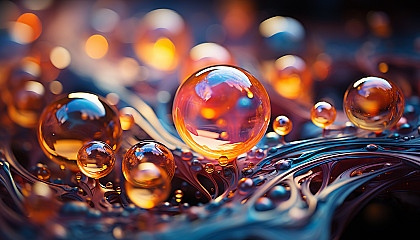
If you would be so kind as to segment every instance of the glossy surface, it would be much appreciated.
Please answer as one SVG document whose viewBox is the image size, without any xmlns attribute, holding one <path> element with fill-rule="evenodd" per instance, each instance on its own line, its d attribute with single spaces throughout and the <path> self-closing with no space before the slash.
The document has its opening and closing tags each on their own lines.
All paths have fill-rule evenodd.
<svg viewBox="0 0 420 240">
<path fill-rule="evenodd" d="M 174 99 L 173 112 L 174 123 L 182 139 L 195 151 L 208 157 L 217 158 L 225 156 L 232 160 L 239 155 L 246 152 L 256 145 L 263 136 L 268 126 L 271 112 L 269 98 L 262 84 L 254 77 L 243 69 L 231 66 L 213 66 L 204 69 L 192 75 L 180 86 Z"/>
<path fill-rule="evenodd" d="M 344 109 L 350 121 L 360 128 L 371 131 L 380 132 L 390 128 L 398 122 L 404 111 L 405 101 L 402 91 L 395 84 L 388 80 L 376 77 L 367 77 L 359 80 L 352 84 L 347 90 L 344 97 Z"/>
<path fill-rule="evenodd" d="M 72 93 L 63 98 L 52 103 L 45 108 L 41 116 L 38 128 L 38 139 L 40 144 L 46 155 L 60 165 L 64 165 L 72 170 L 78 170 L 76 161 L 79 149 L 85 144 L 93 140 L 102 141 L 108 144 L 114 150 L 118 149 L 121 139 L 122 131 L 118 115 L 115 109 L 106 103 L 105 100 L 93 94 L 92 93 Z"/>
<path fill-rule="evenodd" d="M 288 117 L 281 115 L 283 116 L 278 116 L 273 123 L 273 128 L 276 133 L 283 136 L 288 134 L 292 129 L 292 123 Z"/>
<path fill-rule="evenodd" d="M 140 164 L 147 162 L 152 163 L 161 168 L 165 171 L 167 178 L 171 181 L 174 175 L 175 169 L 174 157 L 170 151 L 163 145 L 159 143 L 151 141 L 142 141 L 134 145 L 128 150 L 124 156 L 122 164 L 122 170 L 125 178 L 133 184 L 135 184 L 137 176 L 135 175 L 139 173 L 138 169 L 140 166 Z"/>
<path fill-rule="evenodd" d="M 319 127 L 324 128 L 330 125 L 335 121 L 336 115 L 337 114 L 335 108 L 330 103 L 324 102 L 317 102 L 311 110 L 311 119 L 314 124 Z"/>
<path fill-rule="evenodd" d="M 107 175 L 111 172 L 114 166 L 115 162 L 115 155 L 113 151 L 109 145 L 103 142 L 97 141 L 93 141 L 84 145 L 79 151 L 77 157 L 77 164 L 81 172 L 87 176 L 96 179 L 98 179 Z"/>
<path fill-rule="evenodd" d="M 154 207 L 163 201 L 167 198 L 170 192 L 170 180 L 163 169 L 154 164 L 150 162 L 142 162 L 131 172 L 130 181 L 126 175 L 125 187 L 126 193 L 130 200 L 139 207 L 149 209 Z"/>
</svg>

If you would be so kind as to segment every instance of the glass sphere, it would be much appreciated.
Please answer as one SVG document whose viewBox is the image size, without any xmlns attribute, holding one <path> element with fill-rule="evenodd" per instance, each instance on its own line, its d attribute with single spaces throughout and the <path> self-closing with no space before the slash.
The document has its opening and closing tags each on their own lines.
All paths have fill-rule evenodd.
<svg viewBox="0 0 420 240">
<path fill-rule="evenodd" d="M 91 141 L 83 146 L 79 151 L 77 157 L 77 164 L 81 172 L 87 176 L 96 179 L 98 179 L 107 175 L 111 172 L 114 166 L 115 162 L 115 155 L 111 147 L 107 144 L 103 142 L 99 141 Z"/>
<path fill-rule="evenodd" d="M 63 165 L 74 171 L 78 170 L 77 163 L 77 154 L 80 148 L 85 144 L 94 140 L 102 141 L 108 144 L 114 151 L 118 149 L 121 139 L 122 131 L 118 115 L 115 109 L 106 103 L 104 99 L 93 94 L 77 92 L 69 94 L 65 97 L 54 102 L 45 108 L 41 116 L 38 128 L 38 139 L 41 146 L 47 156 L 58 164 Z"/>
<path fill-rule="evenodd" d="M 154 207 L 163 201 L 169 196 L 170 190 L 170 180 L 164 170 L 153 163 L 149 162 L 140 162 L 136 168 L 131 171 L 130 181 L 125 174 L 126 179 L 125 183 L 126 193 L 130 200 L 139 207 L 149 209 Z"/>
<path fill-rule="evenodd" d="M 135 174 L 137 174 L 140 164 L 147 162 L 153 163 L 163 169 L 167 178 L 171 181 L 174 175 L 175 171 L 175 164 L 173 154 L 163 145 L 159 143 L 151 141 L 141 141 L 132 146 L 126 153 L 123 159 L 122 166 L 122 170 L 125 178 L 133 184 L 135 184 L 136 178 Z"/>
<path fill-rule="evenodd" d="M 283 136 L 288 134 L 292 129 L 292 123 L 287 116 L 278 116 L 273 123 L 273 128 L 276 133 Z"/>
<path fill-rule="evenodd" d="M 174 100 L 173 111 L 173 117 L 176 128 L 181 137 L 192 149 L 201 154 L 216 159 L 223 155 L 232 160 L 239 155 L 246 152 L 256 145 L 263 136 L 268 126 L 271 112 L 270 104 L 268 95 L 262 84 L 254 77 L 244 70 L 237 67 L 219 65 L 203 69 L 190 76 L 179 88 Z"/>
<path fill-rule="evenodd" d="M 380 132 L 390 128 L 398 122 L 404 112 L 405 102 L 402 91 L 392 82 L 382 78 L 376 77 L 367 77 L 359 80 L 352 84 L 347 90 L 344 97 L 344 109 L 350 121 L 358 127 L 369 131 Z"/>
<path fill-rule="evenodd" d="M 330 125 L 335 121 L 336 115 L 336 109 L 330 103 L 324 102 L 317 102 L 311 110 L 311 119 L 314 124 L 319 127 L 324 128 Z"/>
</svg>

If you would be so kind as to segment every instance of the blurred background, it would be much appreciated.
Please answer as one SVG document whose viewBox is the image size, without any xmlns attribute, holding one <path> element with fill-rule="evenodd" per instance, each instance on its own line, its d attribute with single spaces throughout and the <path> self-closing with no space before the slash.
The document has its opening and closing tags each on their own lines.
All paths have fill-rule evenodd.
<svg viewBox="0 0 420 240">
<path fill-rule="evenodd" d="M 207 1 L 118 1 L 114 0 L 82 1 L 21 0 L 17 1 L 0 1 L 0 108 L 3 115 L 1 120 L 2 126 L 16 125 L 16 132 L 33 129 L 37 124 L 39 116 L 44 106 L 59 96 L 76 91 L 94 92 L 105 97 L 109 103 L 123 109 L 132 107 L 132 103 L 123 92 L 128 91 L 137 95 L 155 111 L 159 119 L 168 130 L 174 132 L 171 115 L 172 101 L 178 87 L 188 76 L 206 66 L 217 64 L 237 65 L 247 70 L 263 83 L 269 94 L 272 106 L 272 119 L 279 115 L 286 115 L 292 120 L 294 128 L 287 137 L 288 141 L 318 136 L 322 130 L 311 124 L 309 110 L 317 101 L 324 100 L 333 104 L 338 111 L 336 125 L 345 124 L 348 120 L 342 112 L 342 99 L 349 84 L 365 76 L 380 76 L 395 82 L 403 91 L 408 103 L 419 104 L 420 78 L 420 16 L 417 1 L 346 1 L 342 0 L 250 1 L 245 0 Z M 399 221 L 410 215 L 411 209 L 400 203 L 396 209 L 393 202 L 376 199 L 365 208 L 350 225 L 342 239 L 349 239 L 362 233 L 367 236 L 373 229 L 386 236 L 389 227 L 409 228 L 409 223 Z M 370 213 L 375 211 L 385 215 L 379 218 L 372 218 Z"/>
</svg>

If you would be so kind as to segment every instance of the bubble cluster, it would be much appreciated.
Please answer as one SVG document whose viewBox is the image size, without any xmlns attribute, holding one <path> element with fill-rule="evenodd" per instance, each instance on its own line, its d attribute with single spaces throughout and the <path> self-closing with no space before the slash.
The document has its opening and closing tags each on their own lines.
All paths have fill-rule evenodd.
<svg viewBox="0 0 420 240">
<path fill-rule="evenodd" d="M 94 140 L 106 142 L 114 151 L 119 148 L 122 132 L 120 121 L 115 109 L 107 104 L 105 100 L 96 95 L 88 93 L 77 92 L 68 94 L 67 96 L 52 103 L 44 109 L 39 122 L 38 129 L 38 140 L 42 148 L 47 156 L 59 164 L 67 167 L 73 170 L 78 170 L 77 165 L 77 153 L 82 146 L 87 143 Z"/>
<path fill-rule="evenodd" d="M 208 67 L 197 72 L 181 84 L 174 99 L 173 112 L 174 123 L 182 139 L 195 151 L 208 157 L 215 158 L 225 156 L 232 160 L 239 155 L 246 152 L 256 145 L 263 136 L 268 126 L 271 112 L 269 98 L 262 84 L 254 77 L 244 70 L 237 67 L 220 65 Z"/>
<path fill-rule="evenodd" d="M 94 140 L 106 142 L 113 150 L 117 150 L 121 142 L 122 131 L 118 115 L 113 107 L 107 104 L 105 100 L 96 95 L 88 93 L 77 92 L 68 94 L 67 96 L 52 103 L 45 108 L 41 116 L 38 128 L 38 139 L 40 144 L 46 155 L 60 165 L 65 166 L 72 170 L 78 170 L 77 163 L 77 153 L 82 146 L 87 143 Z"/>
</svg>

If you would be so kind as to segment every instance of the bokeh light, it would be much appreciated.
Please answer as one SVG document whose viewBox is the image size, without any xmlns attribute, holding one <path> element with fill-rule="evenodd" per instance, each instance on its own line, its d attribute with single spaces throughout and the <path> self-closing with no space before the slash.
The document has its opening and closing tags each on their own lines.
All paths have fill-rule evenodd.
<svg viewBox="0 0 420 240">
<path fill-rule="evenodd" d="M 18 42 L 16 43 L 26 44 L 30 43 L 36 40 L 41 35 L 42 31 L 42 24 L 40 20 L 35 14 L 31 13 L 24 13 L 15 21 L 17 22 L 12 23 L 10 30 L 11 35 L 14 41 Z"/>
<path fill-rule="evenodd" d="M 103 57 L 107 54 L 108 50 L 108 42 L 104 36 L 100 35 L 93 35 L 87 39 L 85 46 L 85 50 L 88 56 L 94 59 L 99 59 Z"/>
<path fill-rule="evenodd" d="M 51 51 L 50 56 L 50 60 L 53 65 L 59 69 L 63 69 L 69 66 L 71 61 L 71 56 L 68 50 L 63 47 L 56 47 Z"/>
</svg>

